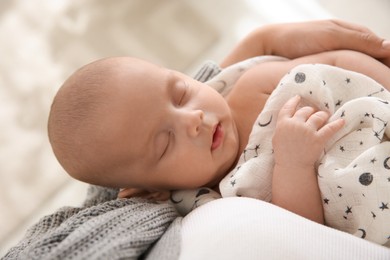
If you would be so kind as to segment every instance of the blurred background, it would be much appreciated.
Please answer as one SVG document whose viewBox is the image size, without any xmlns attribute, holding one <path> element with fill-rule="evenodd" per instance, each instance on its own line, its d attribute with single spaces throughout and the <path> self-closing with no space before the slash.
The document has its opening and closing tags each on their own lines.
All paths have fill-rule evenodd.
<svg viewBox="0 0 390 260">
<path fill-rule="evenodd" d="M 63 206 L 78 206 L 85 196 L 86 185 L 71 179 L 63 171 L 53 155 L 47 139 L 46 126 L 49 108 L 53 97 L 63 81 L 77 68 L 96 59 L 108 56 L 129 55 L 142 58 L 192 75 L 204 60 L 220 61 L 239 39 L 255 27 L 270 23 L 302 21 L 315 19 L 338 18 L 365 25 L 384 38 L 390 39 L 390 0 L 272 0 L 84 0 L 10 0 L 0 2 L 0 210 L 0 257 L 21 238 L 27 228 L 44 216 Z"/>
</svg>

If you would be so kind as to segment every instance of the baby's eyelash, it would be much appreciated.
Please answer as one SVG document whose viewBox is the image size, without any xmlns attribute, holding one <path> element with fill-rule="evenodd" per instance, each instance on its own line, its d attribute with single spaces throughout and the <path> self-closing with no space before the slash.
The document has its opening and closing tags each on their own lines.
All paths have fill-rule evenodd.
<svg viewBox="0 0 390 260">
<path fill-rule="evenodd" d="M 168 133 L 168 141 L 164 149 L 160 158 L 161 158 L 165 155 L 168 150 L 171 140 L 171 137 L 172 133 L 170 130 Z"/>
<path fill-rule="evenodd" d="M 181 96 L 180 101 L 179 99 L 178 105 L 181 105 L 187 93 L 187 91 L 189 87 L 187 82 L 184 82 L 185 87 L 182 95 Z"/>
</svg>

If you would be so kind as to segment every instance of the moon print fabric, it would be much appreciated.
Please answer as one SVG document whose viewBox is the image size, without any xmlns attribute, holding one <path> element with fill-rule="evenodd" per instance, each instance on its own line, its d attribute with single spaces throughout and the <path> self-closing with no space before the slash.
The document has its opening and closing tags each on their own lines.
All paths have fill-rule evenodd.
<svg viewBox="0 0 390 260">
<path fill-rule="evenodd" d="M 318 167 L 318 181 L 322 196 L 326 223 L 327 225 L 379 244 L 385 244 L 390 238 L 390 143 L 388 139 L 390 132 L 388 125 L 390 118 L 390 93 L 382 86 L 373 80 L 361 74 L 331 66 L 317 64 L 315 65 L 301 65 L 295 68 L 283 78 L 268 100 L 263 110 L 258 117 L 254 125 L 246 148 L 241 156 L 237 165 L 220 183 L 220 189 L 222 197 L 233 196 L 242 196 L 251 197 L 267 201 L 271 201 L 271 184 L 274 160 L 273 156 L 272 139 L 279 110 L 288 99 L 298 94 L 304 102 L 321 110 L 328 111 L 331 115 L 330 122 L 339 118 L 344 118 L 345 126 L 328 143 L 323 154 L 317 163 Z"/>
<path fill-rule="evenodd" d="M 288 99 L 298 94 L 303 102 L 332 114 L 330 121 L 343 117 L 345 121 L 344 127 L 329 141 L 323 154 L 317 161 L 318 181 L 322 196 L 326 224 L 332 227 L 379 244 L 384 244 L 390 240 L 390 148 L 388 123 L 390 118 L 390 94 L 377 82 L 361 74 L 326 65 L 300 65 L 282 78 L 255 122 L 246 148 L 241 156 L 237 165 L 220 183 L 221 197 L 236 196 L 251 197 L 271 202 L 271 185 L 274 160 L 273 156 L 272 139 L 279 110 Z M 262 62 L 283 59 L 279 57 L 264 56 L 249 59 L 226 68 L 207 83 L 223 95 L 229 92 L 235 82 L 245 71 Z M 220 195 L 206 188 L 173 192 L 171 200 L 183 215 L 207 202 L 220 197 Z"/>
</svg>

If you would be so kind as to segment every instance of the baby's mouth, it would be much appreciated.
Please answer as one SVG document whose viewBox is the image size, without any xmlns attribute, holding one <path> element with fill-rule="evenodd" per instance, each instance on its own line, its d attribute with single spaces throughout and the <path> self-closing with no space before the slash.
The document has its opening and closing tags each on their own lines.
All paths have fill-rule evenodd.
<svg viewBox="0 0 390 260">
<path fill-rule="evenodd" d="M 222 127 L 220 123 L 218 123 L 215 127 L 213 132 L 213 136 L 212 140 L 211 149 L 212 151 L 218 148 L 221 144 L 223 139 L 223 135 L 224 135 Z"/>
</svg>

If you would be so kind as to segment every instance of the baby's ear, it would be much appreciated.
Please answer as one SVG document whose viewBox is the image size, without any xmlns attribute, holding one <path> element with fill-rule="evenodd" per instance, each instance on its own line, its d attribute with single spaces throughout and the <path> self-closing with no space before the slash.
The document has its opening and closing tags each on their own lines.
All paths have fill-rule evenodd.
<svg viewBox="0 0 390 260">
<path fill-rule="evenodd" d="M 170 192 L 168 191 L 149 191 L 141 189 L 135 188 L 124 188 L 123 190 L 122 188 L 118 195 L 118 198 L 126 198 L 139 197 L 156 201 L 163 201 L 168 200 L 170 196 Z"/>
</svg>

